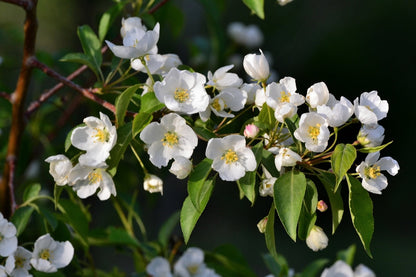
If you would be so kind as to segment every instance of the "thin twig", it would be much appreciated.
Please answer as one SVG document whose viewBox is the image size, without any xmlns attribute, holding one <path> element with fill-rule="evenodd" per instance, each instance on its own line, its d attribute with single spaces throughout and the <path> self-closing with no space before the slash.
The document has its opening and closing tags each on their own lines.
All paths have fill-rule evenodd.
<svg viewBox="0 0 416 277">
<path fill-rule="evenodd" d="M 0 92 L 0 97 L 5 99 L 9 101 L 11 101 L 11 95 L 8 93 L 4 92 Z"/>
<path fill-rule="evenodd" d="M 155 12 L 170 0 L 163 0 L 161 1 L 151 9 L 148 12 L 148 14 L 153 14 Z"/>
<path fill-rule="evenodd" d="M 33 1 L 29 0 L 0 0 L 0 1 L 5 2 L 19 6 L 23 8 L 27 11 L 28 10 L 33 9 L 33 6 L 37 4 L 35 3 L 34 5 Z"/>
</svg>

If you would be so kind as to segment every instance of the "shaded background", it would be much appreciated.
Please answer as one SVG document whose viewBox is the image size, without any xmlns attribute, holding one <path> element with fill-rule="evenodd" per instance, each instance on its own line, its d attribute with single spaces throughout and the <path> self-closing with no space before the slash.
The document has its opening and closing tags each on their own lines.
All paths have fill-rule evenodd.
<svg viewBox="0 0 416 277">
<path fill-rule="evenodd" d="M 156 14 L 156 19 L 161 21 L 160 53 L 178 53 L 184 63 L 193 65 L 202 73 L 227 64 L 226 53 L 230 41 L 226 34 L 226 27 L 230 22 L 239 21 L 258 25 L 264 33 L 265 38 L 262 50 L 271 53 L 274 68 L 280 77 L 289 76 L 296 78 L 299 92 L 305 95 L 307 87 L 322 80 L 337 98 L 342 95 L 352 100 L 365 91 L 377 90 L 382 99 L 388 100 L 390 107 L 388 117 L 379 123 L 386 128 L 385 141 L 395 140 L 393 144 L 382 152 L 382 156 L 391 156 L 399 161 L 401 168 L 398 176 L 389 178 L 389 185 L 382 195 L 371 195 L 374 203 L 375 231 L 371 247 L 374 259 L 367 257 L 353 228 L 347 210 L 341 224 L 335 235 L 330 235 L 329 213 L 317 222 L 323 226 L 330 239 L 328 248 L 315 254 L 301 241 L 294 243 L 285 233 L 281 225 L 277 225 L 277 248 L 287 259 L 291 267 L 300 270 L 317 257 L 335 258 L 336 251 L 355 243 L 357 247 L 356 264 L 363 263 L 371 268 L 380 276 L 414 276 L 414 261 L 416 257 L 415 218 L 414 214 L 416 189 L 412 170 L 413 166 L 411 158 L 414 142 L 415 118 L 414 114 L 416 61 L 416 21 L 414 17 L 416 2 L 404 0 L 343 0 L 295 0 L 283 8 L 270 0 L 266 0 L 266 20 L 262 21 L 251 14 L 241 1 L 173 0 Z M 257 230 L 256 224 L 268 211 L 270 199 L 259 198 L 253 208 L 247 200 L 238 201 L 238 190 L 235 184 L 218 182 L 213 196 L 198 223 L 189 243 L 209 250 L 227 242 L 237 246 L 260 277 L 267 273 L 260 254 L 267 252 L 263 237 Z M 37 48 L 41 59 L 63 73 L 69 73 L 75 67 L 63 66 L 57 61 L 64 53 L 81 51 L 75 30 L 79 25 L 88 24 L 96 30 L 100 14 L 111 5 L 110 1 L 39 0 L 39 30 Z M 4 57 L 0 68 L 0 90 L 12 92 L 19 69 L 18 59 L 21 52 L 23 13 L 16 7 L 0 2 L 0 56 Z M 186 184 L 169 177 L 165 183 L 164 197 L 142 195 L 141 200 L 145 222 L 149 225 L 149 234 L 156 231 L 161 223 L 175 210 L 180 209 L 182 200 L 186 197 Z M 95 109 L 94 105 L 85 104 L 70 115 L 68 125 L 55 134 L 53 143 L 62 145 L 67 131 Z M 26 155 L 33 158 L 22 158 L 26 163 L 22 172 L 32 178 L 44 179 L 51 186 L 48 176 L 29 175 L 27 168 L 31 165 L 43 172 L 47 172 L 45 165 L 39 162 L 45 158 L 29 145 L 24 146 Z M 33 97 L 55 83 L 36 73 L 31 86 Z M 109 208 L 102 202 L 99 207 L 92 205 L 92 212 L 100 215 L 97 220 L 105 223 L 107 219 L 99 211 Z M 7 124 L 5 107 L 0 113 L 0 127 Z M 41 143 L 51 155 L 62 151 L 62 147 L 56 149 Z M 118 22 L 109 35 L 110 40 L 116 36 L 120 26 Z M 134 176 L 121 180 L 118 175 L 119 181 L 129 181 L 135 184 Z M 26 140 L 35 134 L 37 130 L 29 130 Z M 246 53 L 257 50 L 235 49 Z M 216 17 L 212 16 L 218 9 L 221 13 Z M 103 256 L 103 268 L 108 267 Z M 125 169 L 134 171 L 134 165 Z"/>
</svg>

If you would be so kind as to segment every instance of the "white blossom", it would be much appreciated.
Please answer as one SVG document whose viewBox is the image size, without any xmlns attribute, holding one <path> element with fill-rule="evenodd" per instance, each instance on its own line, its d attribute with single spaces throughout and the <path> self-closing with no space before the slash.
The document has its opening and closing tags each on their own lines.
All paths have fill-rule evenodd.
<svg viewBox="0 0 416 277">
<path fill-rule="evenodd" d="M 282 167 L 293 166 L 295 166 L 297 162 L 302 160 L 299 154 L 286 147 L 283 147 L 279 149 L 279 153 L 276 155 L 275 160 L 275 165 L 279 173 L 282 169 Z"/>
<path fill-rule="evenodd" d="M 260 88 L 261 91 L 262 89 L 259 84 L 255 83 L 245 83 L 239 88 L 248 95 L 247 96 L 246 104 L 254 104 L 255 102 L 257 92 Z"/>
<path fill-rule="evenodd" d="M 207 85 L 212 86 L 219 90 L 221 90 L 225 88 L 232 87 L 238 88 L 242 85 L 243 81 L 241 78 L 239 78 L 237 74 L 227 72 L 235 66 L 233 65 L 227 65 L 229 66 L 224 66 L 218 69 L 217 69 L 214 73 L 213 75 L 211 71 L 208 71 L 208 80 Z"/>
<path fill-rule="evenodd" d="M 4 266 L 0 265 L 0 277 L 7 277 L 7 275 L 6 270 Z"/>
<path fill-rule="evenodd" d="M 201 120 L 205 122 L 208 120 L 211 114 L 211 110 L 217 117 L 235 117 L 230 111 L 238 111 L 244 108 L 246 102 L 247 96 L 245 92 L 240 90 L 241 89 L 229 87 L 222 90 L 220 93 L 210 100 L 210 104 L 205 111 L 199 113 Z"/>
<path fill-rule="evenodd" d="M 18 246 L 16 251 L 11 255 L 7 258 L 5 266 L 6 270 L 6 272 L 10 275 L 8 276 L 17 277 L 31 277 L 32 275 L 28 273 L 31 268 L 30 261 L 32 257 L 32 253 L 24 248 L 20 246 Z"/>
<path fill-rule="evenodd" d="M 355 269 L 354 273 L 354 277 L 376 277 L 375 273 L 369 268 L 366 266 L 362 264 L 359 264 Z"/>
<path fill-rule="evenodd" d="M 160 123 L 153 122 L 146 126 L 140 134 L 140 139 L 147 144 L 150 161 L 157 167 L 167 166 L 169 160 L 178 156 L 181 156 L 189 159 L 193 153 L 193 149 L 197 146 L 198 139 L 194 131 L 186 123 L 185 119 L 173 112 L 162 117 Z"/>
<path fill-rule="evenodd" d="M 375 152 L 373 153 L 369 153 L 366 158 L 356 169 L 356 171 L 362 179 L 362 186 L 368 191 L 377 194 L 381 194 L 381 190 L 385 189 L 388 185 L 387 178 L 380 171 L 386 171 L 393 176 L 397 174 L 400 168 L 397 161 L 390 157 L 384 157 L 379 160 L 380 152 Z"/>
<path fill-rule="evenodd" d="M 259 188 L 259 192 L 260 196 L 265 197 L 269 196 L 273 197 L 274 193 L 274 185 L 277 179 L 278 178 L 274 177 L 270 176 L 271 177 L 265 177 L 261 182 Z"/>
<path fill-rule="evenodd" d="M 130 32 L 134 29 L 141 29 L 145 31 L 148 29 L 142 24 L 141 18 L 137 17 L 130 17 L 126 19 L 122 18 L 122 26 L 120 30 L 120 34 L 123 39 L 129 31 Z"/>
<path fill-rule="evenodd" d="M 66 267 L 71 261 L 73 257 L 74 253 L 74 249 L 72 245 L 69 241 L 61 242 L 55 241 L 49 234 L 45 234 L 37 239 L 35 242 L 31 260 L 30 262 L 35 269 L 42 272 L 50 273 L 55 272 L 60 268 Z"/>
<path fill-rule="evenodd" d="M 360 143 L 362 145 L 366 147 L 373 147 L 380 146 L 382 143 L 384 139 L 384 133 L 385 129 L 381 125 L 375 124 L 373 125 L 363 125 L 359 131 L 359 133 L 357 137 L 357 139 Z"/>
<path fill-rule="evenodd" d="M 283 6 L 293 1 L 294 0 L 278 0 L 276 1 L 280 4 L 279 5 Z"/>
<path fill-rule="evenodd" d="M 354 100 L 355 112 L 356 116 L 362 124 L 376 124 L 380 120 L 386 117 L 389 109 L 389 106 L 387 101 L 380 98 L 377 91 L 373 91 L 369 92 L 365 92 L 360 95 L 360 97 Z"/>
<path fill-rule="evenodd" d="M 306 243 L 309 248 L 316 252 L 316 251 L 321 250 L 327 247 L 328 243 L 328 238 L 324 232 L 323 229 L 318 226 L 314 225 L 310 231 L 306 239 Z"/>
<path fill-rule="evenodd" d="M 182 64 L 180 58 L 175 54 L 163 54 L 165 55 L 157 54 L 149 54 L 144 57 L 144 60 L 151 74 L 158 74 L 163 76 L 167 74 L 171 69 L 176 67 Z M 137 59 L 131 59 L 131 64 L 132 68 L 138 71 L 146 73 L 148 72 L 140 59 L 136 58 Z"/>
<path fill-rule="evenodd" d="M 174 266 L 174 275 L 178 277 L 189 277 L 198 276 L 204 272 L 206 268 L 204 261 L 204 253 L 201 249 L 194 247 L 189 247 L 184 253 L 177 261 Z"/>
<path fill-rule="evenodd" d="M 172 68 L 162 81 L 157 81 L 154 85 L 154 92 L 159 101 L 165 104 L 168 109 L 177 112 L 189 114 L 205 111 L 209 103 L 209 97 L 204 87 L 206 79 L 204 75 L 195 72 L 195 73 L 185 70 L 180 71 L 176 68 Z"/>
<path fill-rule="evenodd" d="M 12 224 L 14 223 L 8 222 L 3 216 L 1 212 L 0 215 L 0 256 L 6 257 L 10 255 L 17 250 L 17 246 L 16 227 Z"/>
<path fill-rule="evenodd" d="M 152 174 L 146 174 L 143 185 L 144 185 L 144 190 L 145 190 L 151 193 L 160 192 L 163 196 L 163 180 L 157 176 Z"/>
<path fill-rule="evenodd" d="M 306 100 L 309 104 L 311 108 L 315 108 L 320 105 L 324 105 L 328 102 L 329 98 L 329 91 L 325 83 L 323 82 L 318 82 L 320 83 L 315 83 L 315 84 L 308 88 L 306 98 Z"/>
<path fill-rule="evenodd" d="M 84 166 L 78 163 L 72 170 L 69 176 L 69 180 L 73 185 L 73 189 L 77 194 L 80 198 L 84 199 L 94 194 L 99 187 L 100 191 L 96 194 L 101 201 L 109 199 L 111 195 L 116 196 L 116 190 L 114 182 L 110 174 L 106 172 L 107 165 L 105 163 L 99 167 L 94 167 Z"/>
<path fill-rule="evenodd" d="M 189 175 L 192 170 L 192 162 L 188 159 L 181 156 L 177 156 L 179 157 L 175 157 L 174 161 L 171 166 L 169 170 L 169 172 L 170 172 L 175 175 L 178 179 L 184 179 Z"/>
<path fill-rule="evenodd" d="M 87 152 L 81 155 L 78 160 L 81 165 L 92 167 L 100 167 L 110 155 L 110 151 L 116 143 L 117 139 L 117 134 L 115 126 L 113 126 L 108 116 L 100 112 L 100 118 L 92 116 L 87 117 L 83 121 L 87 126 L 78 127 L 73 130 L 71 136 L 71 142 L 74 147 Z"/>
<path fill-rule="evenodd" d="M 263 34 L 259 28 L 255 25 L 251 25 L 247 26 L 240 22 L 232 22 L 232 23 L 228 25 L 227 30 L 228 35 L 230 36 L 232 40 L 241 45 L 245 46 L 249 48 L 254 48 L 260 46 L 263 42 Z"/>
<path fill-rule="evenodd" d="M 243 62 L 243 66 L 247 74 L 252 78 L 257 81 L 261 82 L 265 82 L 268 78 L 270 73 L 269 70 L 269 65 L 267 60 L 262 51 L 260 49 L 260 55 L 254 54 L 247 54 L 244 58 Z"/>
<path fill-rule="evenodd" d="M 164 258 L 162 257 L 154 257 L 146 267 L 146 271 L 150 276 L 155 277 L 171 277 L 172 275 L 169 262 Z"/>
<path fill-rule="evenodd" d="M 148 54 L 157 54 L 157 47 L 156 45 L 159 39 L 160 26 L 158 22 L 152 31 L 147 31 L 143 28 L 138 28 L 134 27 L 129 29 L 125 34 L 123 38 L 123 45 L 116 45 L 109 41 L 105 41 L 108 46 L 115 56 L 124 59 L 130 59 L 135 58 L 142 57 Z"/>
<path fill-rule="evenodd" d="M 48 157 L 45 161 L 49 163 L 50 164 L 49 171 L 49 172 L 54 179 L 56 185 L 61 186 L 66 185 L 68 182 L 68 176 L 73 167 L 71 161 L 64 155 L 61 154 L 57 155 Z"/>
<path fill-rule="evenodd" d="M 327 146 L 329 138 L 330 132 L 329 134 L 328 124 L 326 119 L 320 115 L 316 113 L 311 112 L 302 114 L 299 123 L 299 128 L 295 130 L 294 135 L 297 139 L 305 143 L 305 147 L 309 150 L 315 152 L 320 152 L 324 151 Z"/>
<path fill-rule="evenodd" d="M 244 137 L 240 135 L 230 135 L 223 138 L 214 138 L 209 140 L 206 150 L 206 157 L 213 160 L 212 168 L 218 172 L 221 179 L 228 181 L 235 181 L 244 176 L 246 171 L 254 171 L 256 168 L 256 159 L 251 149 L 246 146 L 246 142 Z"/>
<path fill-rule="evenodd" d="M 354 273 L 350 266 L 348 264 L 341 260 L 338 260 L 329 268 L 324 269 L 324 270 L 321 275 L 321 277 L 354 277 Z"/>
<path fill-rule="evenodd" d="M 341 97 L 340 101 L 337 101 L 334 96 L 330 93 L 329 99 L 326 105 L 321 105 L 317 106 L 317 113 L 323 115 L 327 118 L 329 126 L 334 127 L 338 127 L 346 123 L 353 114 L 354 112 L 354 107 L 352 103 L 347 99 L 345 97 Z"/>
</svg>

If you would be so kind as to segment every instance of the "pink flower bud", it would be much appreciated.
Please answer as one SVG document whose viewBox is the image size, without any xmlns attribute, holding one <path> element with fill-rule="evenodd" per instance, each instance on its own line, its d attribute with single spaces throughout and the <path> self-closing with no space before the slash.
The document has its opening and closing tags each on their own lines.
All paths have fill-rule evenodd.
<svg viewBox="0 0 416 277">
<path fill-rule="evenodd" d="M 252 138 L 256 137 L 259 131 L 259 129 L 256 125 L 252 124 L 247 124 L 249 125 L 246 125 L 244 132 L 244 136 L 248 138 Z"/>
<path fill-rule="evenodd" d="M 321 212 L 323 212 L 327 210 L 328 208 L 327 204 L 322 200 L 318 201 L 317 205 L 317 209 Z"/>
<path fill-rule="evenodd" d="M 257 226 L 260 233 L 265 233 L 268 219 L 267 215 L 266 217 L 265 217 L 261 220 L 258 222 Z"/>
</svg>

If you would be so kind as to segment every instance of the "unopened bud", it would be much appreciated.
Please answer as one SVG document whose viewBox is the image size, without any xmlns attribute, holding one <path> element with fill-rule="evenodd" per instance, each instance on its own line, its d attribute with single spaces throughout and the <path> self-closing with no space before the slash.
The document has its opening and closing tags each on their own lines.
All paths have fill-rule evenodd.
<svg viewBox="0 0 416 277">
<path fill-rule="evenodd" d="M 322 200 L 320 200 L 319 202 L 318 200 L 317 206 L 317 210 L 320 210 L 318 211 L 323 212 L 327 210 L 328 208 L 327 204 Z"/>
<path fill-rule="evenodd" d="M 247 124 L 244 131 L 244 136 L 248 138 L 255 138 L 259 132 L 259 128 L 256 125 L 252 124 Z"/>
<path fill-rule="evenodd" d="M 163 181 L 158 176 L 151 174 L 146 174 L 144 181 L 144 190 L 148 191 L 151 193 L 160 192 L 163 196 Z"/>
<path fill-rule="evenodd" d="M 315 225 L 316 226 L 313 226 L 307 238 L 306 239 L 306 243 L 309 248 L 316 252 L 316 251 L 321 250 L 327 247 L 328 243 L 328 238 L 324 232 L 321 228 Z"/>
<path fill-rule="evenodd" d="M 260 233 L 265 233 L 268 219 L 267 215 L 266 217 L 265 217 L 261 220 L 258 222 L 257 226 Z"/>
</svg>

